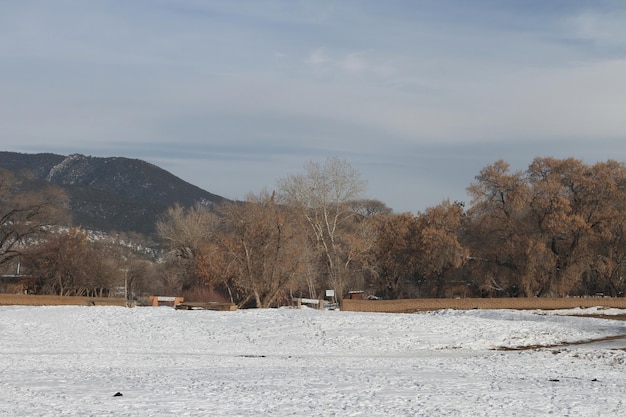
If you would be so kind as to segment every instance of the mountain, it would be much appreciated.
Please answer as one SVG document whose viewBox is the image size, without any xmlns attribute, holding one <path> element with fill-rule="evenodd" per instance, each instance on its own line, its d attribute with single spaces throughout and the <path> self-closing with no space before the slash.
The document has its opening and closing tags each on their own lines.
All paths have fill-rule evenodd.
<svg viewBox="0 0 626 417">
<path fill-rule="evenodd" d="M 30 154 L 0 151 L 0 167 L 27 177 L 29 190 L 33 191 L 48 184 L 54 184 L 65 190 L 69 197 L 73 225 L 96 230 L 134 232 L 145 234 L 154 234 L 157 219 L 170 207 L 177 204 L 187 207 L 197 204 L 212 205 L 222 203 L 225 199 L 186 182 L 163 169 L 141 160 L 118 157 L 94 157 L 77 154 L 66 156 L 48 153 Z"/>
</svg>

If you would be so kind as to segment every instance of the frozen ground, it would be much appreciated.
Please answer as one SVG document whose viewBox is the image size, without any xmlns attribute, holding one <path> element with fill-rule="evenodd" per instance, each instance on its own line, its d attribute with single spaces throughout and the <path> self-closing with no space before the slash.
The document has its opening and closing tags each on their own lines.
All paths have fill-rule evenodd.
<svg viewBox="0 0 626 417">
<path fill-rule="evenodd" d="M 450 311 L 398 315 L 304 310 L 242 310 L 234 312 L 178 311 L 171 308 L 71 307 L 0 307 L 0 416 L 433 416 L 626 416 L 626 351 L 593 344 L 506 352 L 495 348 L 558 344 L 626 334 L 626 322 L 562 315 L 588 312 Z M 604 314 L 626 313 L 609 309 Z"/>
</svg>

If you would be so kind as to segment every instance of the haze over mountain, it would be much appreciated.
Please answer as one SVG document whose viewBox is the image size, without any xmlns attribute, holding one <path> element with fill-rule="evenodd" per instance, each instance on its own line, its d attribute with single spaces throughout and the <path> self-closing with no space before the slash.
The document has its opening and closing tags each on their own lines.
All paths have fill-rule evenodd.
<svg viewBox="0 0 626 417">
<path fill-rule="evenodd" d="M 188 207 L 198 203 L 208 205 L 220 203 L 225 199 L 186 182 L 161 168 L 141 160 L 121 157 L 94 157 L 77 154 L 67 156 L 49 153 L 30 154 L 0 151 L 0 167 L 29 178 L 24 184 L 29 191 L 34 191 L 48 184 L 53 184 L 62 188 L 68 195 L 73 225 L 96 230 L 134 232 L 149 234 L 154 233 L 156 220 L 169 207 L 178 204 Z"/>
</svg>

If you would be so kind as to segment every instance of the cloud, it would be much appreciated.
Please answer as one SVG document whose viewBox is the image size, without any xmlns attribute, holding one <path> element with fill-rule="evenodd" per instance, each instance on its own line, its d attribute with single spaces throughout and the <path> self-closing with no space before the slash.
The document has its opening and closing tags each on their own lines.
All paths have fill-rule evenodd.
<svg viewBox="0 0 626 417">
<path fill-rule="evenodd" d="M 626 28 L 624 24 L 626 17 L 626 6 L 622 5 L 621 8 L 606 10 L 585 10 L 573 15 L 567 17 L 563 19 L 562 26 L 567 33 L 570 33 L 573 38 L 593 42 L 597 45 L 623 45 L 626 41 Z"/>
<path fill-rule="evenodd" d="M 351 77 L 357 75 L 373 77 L 380 79 L 389 79 L 394 76 L 397 72 L 393 65 L 387 62 L 384 62 L 384 58 L 375 58 L 371 56 L 373 54 L 364 51 L 358 52 L 354 51 L 345 53 L 338 52 L 333 55 L 323 46 L 312 51 L 307 57 L 304 62 L 317 70 L 327 71 L 336 76 L 346 76 Z"/>
<path fill-rule="evenodd" d="M 327 54 L 324 48 L 318 48 L 309 54 L 305 62 L 314 66 L 319 66 L 324 65 L 331 62 L 330 58 Z"/>
<path fill-rule="evenodd" d="M 626 136 L 626 121 L 619 115 L 626 104 L 626 83 L 622 75 L 626 69 L 626 60 L 612 60 L 592 63 L 582 63 L 568 67 L 553 69 L 525 70 L 493 81 L 492 85 L 481 85 L 481 91 L 475 90 L 466 96 L 475 97 L 475 105 L 470 114 L 474 114 L 477 122 L 468 133 L 476 139 L 477 134 L 483 134 L 486 139 L 496 140 L 500 137 L 509 137 L 513 139 L 536 138 L 563 140 L 597 138 L 617 138 Z"/>
</svg>

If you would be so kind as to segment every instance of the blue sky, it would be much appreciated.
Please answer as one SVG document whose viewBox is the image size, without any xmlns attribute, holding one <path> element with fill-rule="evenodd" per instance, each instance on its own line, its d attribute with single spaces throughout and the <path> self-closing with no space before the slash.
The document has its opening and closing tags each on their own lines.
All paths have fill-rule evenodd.
<svg viewBox="0 0 626 417">
<path fill-rule="evenodd" d="M 367 197 L 379 199 L 398 212 L 421 211 L 446 199 L 468 201 L 465 189 L 483 167 L 503 158 L 515 169 L 525 169 L 536 156 L 575 157 L 589 163 L 606 159 L 626 160 L 626 1 L 541 1 L 303 0 L 212 1 L 192 0 L 25 0 L 0 2 L 0 138 L 3 150 L 139 158 L 155 164 L 208 191 L 240 200 L 248 193 L 274 187 L 278 178 L 301 172 L 306 161 L 323 162 L 328 155 L 345 158 L 368 183 Z"/>
</svg>

